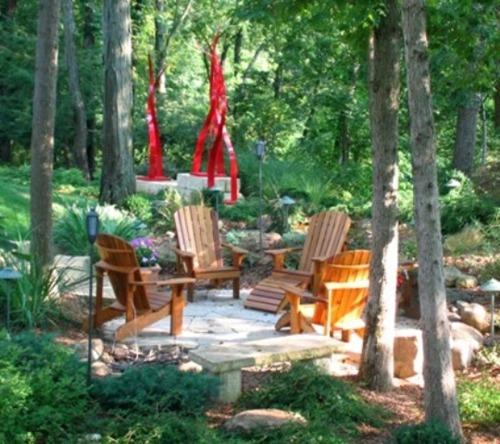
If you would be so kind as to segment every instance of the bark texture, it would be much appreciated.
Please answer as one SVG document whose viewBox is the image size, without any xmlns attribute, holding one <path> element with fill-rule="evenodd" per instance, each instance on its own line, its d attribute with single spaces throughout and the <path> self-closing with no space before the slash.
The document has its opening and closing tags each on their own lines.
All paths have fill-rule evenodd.
<svg viewBox="0 0 500 444">
<path fill-rule="evenodd" d="M 373 241 L 370 271 L 370 296 L 368 304 L 365 335 L 359 375 L 372 390 L 387 391 L 393 387 L 394 362 L 393 354 L 398 253 L 398 231 L 397 196 L 399 183 L 397 153 L 399 96 L 400 86 L 400 33 L 397 0 L 387 0 L 387 14 L 381 21 L 373 36 L 371 47 L 371 79 L 370 83 L 371 105 L 370 113 L 371 119 L 373 174 L 372 228 Z"/>
<path fill-rule="evenodd" d="M 31 225 L 31 252 L 35 260 L 36 265 L 42 267 L 50 263 L 52 259 L 52 186 L 54 138 L 58 60 L 58 25 L 60 5 L 59 0 L 40 0 L 38 14 L 37 37 L 35 67 L 35 79 L 33 105 L 31 149 L 32 166 L 31 171 L 31 201 L 30 205 Z"/>
<path fill-rule="evenodd" d="M 451 358 L 450 343 L 450 330 L 448 322 L 443 271 L 443 260 L 437 177 L 436 152 L 434 141 L 434 124 L 432 110 L 425 11 L 423 0 L 403 0 L 403 22 L 411 130 L 412 163 L 414 182 L 414 202 L 417 233 L 418 261 L 419 265 L 418 282 L 421 313 L 423 324 L 424 368 L 425 388 L 424 392 L 426 421 L 438 420 L 457 436 L 462 436 L 456 393 L 455 381 Z"/>
<path fill-rule="evenodd" d="M 71 96 L 75 123 L 74 146 L 74 153 L 75 163 L 77 167 L 83 174 L 86 179 L 90 179 L 90 174 L 87 153 L 87 119 L 84 101 L 80 88 L 80 82 L 74 37 L 75 35 L 75 26 L 72 0 L 62 0 L 62 5 L 64 28 L 66 61 L 68 69 L 69 85 Z"/>
<path fill-rule="evenodd" d="M 131 23 L 130 0 L 104 0 L 104 65 L 105 74 L 104 97 L 104 128 L 103 161 L 100 195 L 100 203 L 118 204 L 135 192 L 135 177 L 133 168 L 132 143 L 132 66 Z"/>
<path fill-rule="evenodd" d="M 475 147 L 477 130 L 477 120 L 480 103 L 479 95 L 468 92 L 466 101 L 463 105 L 459 107 L 457 117 L 456 138 L 454 147 L 452 168 L 461 171 L 469 177 L 473 171 Z"/>
</svg>

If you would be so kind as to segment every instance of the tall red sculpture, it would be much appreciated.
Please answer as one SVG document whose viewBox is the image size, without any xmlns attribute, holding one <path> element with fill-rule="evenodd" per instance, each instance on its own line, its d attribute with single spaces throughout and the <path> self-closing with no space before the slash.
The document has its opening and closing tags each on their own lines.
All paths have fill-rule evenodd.
<svg viewBox="0 0 500 444">
<path fill-rule="evenodd" d="M 225 202 L 229 204 L 236 203 L 238 196 L 237 182 L 238 168 L 235 152 L 226 127 L 227 100 L 221 63 L 216 51 L 216 47 L 219 37 L 218 33 L 214 38 L 210 50 L 211 69 L 210 76 L 210 106 L 208 114 L 198 137 L 191 172 L 192 175 L 207 177 L 207 187 L 210 188 L 215 185 L 215 177 L 226 176 L 224 168 L 224 160 L 223 145 L 225 145 L 228 154 L 230 170 L 230 198 Z M 205 143 L 212 144 L 208 149 L 207 168 L 206 172 L 201 171 Z"/>
<path fill-rule="evenodd" d="M 151 56 L 148 57 L 149 69 L 149 85 L 147 107 L 147 118 L 149 142 L 149 167 L 148 176 L 141 176 L 140 180 L 161 181 L 170 180 L 168 177 L 164 176 L 163 169 L 163 162 L 162 149 L 158 124 L 156 113 L 155 100 L 155 92 L 161 73 L 155 79 L 153 69 Z"/>
</svg>

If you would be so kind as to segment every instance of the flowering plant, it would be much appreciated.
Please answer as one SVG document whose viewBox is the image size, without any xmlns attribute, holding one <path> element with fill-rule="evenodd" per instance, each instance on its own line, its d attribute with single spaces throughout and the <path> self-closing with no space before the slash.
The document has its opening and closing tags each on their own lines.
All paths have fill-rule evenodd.
<svg viewBox="0 0 500 444">
<path fill-rule="evenodd" d="M 156 249 L 152 239 L 148 237 L 141 237 L 133 239 L 129 244 L 134 248 L 136 256 L 140 265 L 144 267 L 151 267 L 157 264 L 158 260 L 158 253 Z"/>
</svg>

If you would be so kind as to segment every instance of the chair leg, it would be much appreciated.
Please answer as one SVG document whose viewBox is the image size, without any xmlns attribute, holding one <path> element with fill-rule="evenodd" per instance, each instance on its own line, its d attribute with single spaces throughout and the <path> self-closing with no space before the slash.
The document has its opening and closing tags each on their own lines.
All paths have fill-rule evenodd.
<svg viewBox="0 0 500 444">
<path fill-rule="evenodd" d="M 239 299 L 240 297 L 240 282 L 239 278 L 235 278 L 234 280 L 233 278 L 233 298 L 235 299 Z"/>
<path fill-rule="evenodd" d="M 290 327 L 290 313 L 291 312 L 287 311 L 279 318 L 275 325 L 275 330 L 278 331 L 286 327 Z"/>
<path fill-rule="evenodd" d="M 187 285 L 187 298 L 189 302 L 193 302 L 194 300 L 194 283 L 190 283 L 188 284 Z"/>
<path fill-rule="evenodd" d="M 172 285 L 171 303 L 170 301 L 171 306 L 170 313 L 171 318 L 170 333 L 173 336 L 177 336 L 182 333 L 183 319 L 183 314 L 184 302 L 182 294 L 183 284 Z"/>
</svg>

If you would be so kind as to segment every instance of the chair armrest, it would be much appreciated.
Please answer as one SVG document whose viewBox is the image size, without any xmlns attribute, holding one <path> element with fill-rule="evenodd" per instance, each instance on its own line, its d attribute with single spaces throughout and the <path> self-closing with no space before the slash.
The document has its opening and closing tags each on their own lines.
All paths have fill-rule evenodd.
<svg viewBox="0 0 500 444">
<path fill-rule="evenodd" d="M 245 255 L 249 254 L 249 251 L 245 249 L 229 244 L 225 243 L 221 243 L 221 246 L 231 251 L 232 259 L 232 265 L 236 267 L 241 268 L 243 259 Z"/>
<path fill-rule="evenodd" d="M 157 281 L 133 281 L 129 282 L 129 285 L 144 286 L 152 286 L 150 285 L 161 286 L 173 285 L 184 284 L 195 283 L 197 279 L 191 278 L 187 278 L 181 277 L 183 278 L 174 278 L 165 280 Z"/>
<path fill-rule="evenodd" d="M 300 246 L 299 247 L 288 248 L 269 250 L 265 250 L 264 253 L 268 255 L 272 256 L 273 262 L 273 270 L 280 270 L 285 268 L 284 262 L 287 254 L 291 252 L 301 250 Z"/>
<path fill-rule="evenodd" d="M 329 291 L 337 290 L 342 289 L 353 289 L 368 288 L 369 286 L 369 280 L 361 280 L 363 281 L 344 282 L 346 283 L 336 282 L 328 282 L 324 284 L 325 288 Z"/>
<path fill-rule="evenodd" d="M 196 255 L 194 253 L 182 250 L 176 247 L 171 248 L 173 249 L 174 253 L 183 259 L 188 258 L 194 258 Z"/>
</svg>

